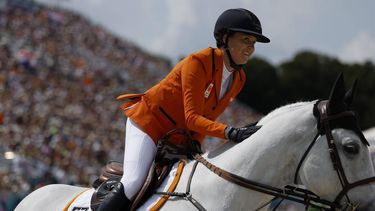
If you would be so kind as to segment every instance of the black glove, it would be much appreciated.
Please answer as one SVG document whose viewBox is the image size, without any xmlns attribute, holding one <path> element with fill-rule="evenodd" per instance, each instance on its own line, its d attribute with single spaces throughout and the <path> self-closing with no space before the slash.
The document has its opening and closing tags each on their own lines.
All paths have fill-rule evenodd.
<svg viewBox="0 0 375 211">
<path fill-rule="evenodd" d="M 253 134 L 258 130 L 262 127 L 261 126 L 251 125 L 250 126 L 240 127 L 241 128 L 226 127 L 225 132 L 224 130 L 226 139 L 239 143 Z"/>
<path fill-rule="evenodd" d="M 198 153 L 199 154 L 203 154 L 200 143 L 198 141 L 194 140 L 192 142 L 192 152 Z"/>
<path fill-rule="evenodd" d="M 192 160 L 194 159 L 194 155 L 199 154 L 203 154 L 202 149 L 201 151 L 201 146 L 199 142 L 195 140 L 194 140 L 192 141 L 191 141 L 190 145 L 190 149 L 188 153 L 187 152 L 188 159 Z"/>
</svg>

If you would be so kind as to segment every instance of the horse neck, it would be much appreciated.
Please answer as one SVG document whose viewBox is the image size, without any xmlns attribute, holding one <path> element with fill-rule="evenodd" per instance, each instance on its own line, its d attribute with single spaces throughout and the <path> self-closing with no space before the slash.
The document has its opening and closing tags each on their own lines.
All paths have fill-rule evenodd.
<svg viewBox="0 0 375 211">
<path fill-rule="evenodd" d="M 259 131 L 241 143 L 233 146 L 228 142 L 229 149 L 224 152 L 218 157 L 216 162 L 221 166 L 228 170 L 251 180 L 278 187 L 282 187 L 293 182 L 294 174 L 298 164 L 299 160 L 316 133 L 315 124 L 315 119 L 312 114 L 312 103 L 294 108 L 289 111 L 285 111 L 274 118 L 259 122 L 262 127 Z"/>
</svg>

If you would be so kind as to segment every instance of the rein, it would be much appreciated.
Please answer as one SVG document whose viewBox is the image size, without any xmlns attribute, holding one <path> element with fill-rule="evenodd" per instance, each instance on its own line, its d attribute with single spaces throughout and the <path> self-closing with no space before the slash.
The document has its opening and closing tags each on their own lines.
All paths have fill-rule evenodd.
<svg viewBox="0 0 375 211">
<path fill-rule="evenodd" d="M 319 112 L 317 117 L 318 121 L 318 132 L 309 146 L 301 158 L 296 170 L 294 178 L 294 183 L 297 184 L 297 181 L 299 170 L 307 156 L 318 139 L 321 134 L 326 135 L 331 160 L 335 171 L 336 171 L 342 187 L 342 189 L 335 198 L 333 202 L 321 198 L 309 190 L 290 185 L 285 186 L 283 189 L 257 182 L 232 173 L 218 167 L 208 161 L 197 152 L 193 150 L 192 156 L 196 161 L 192 172 L 191 172 L 185 193 L 160 193 L 166 195 L 171 195 L 184 198 L 189 201 L 199 210 L 205 210 L 203 206 L 193 198 L 190 189 L 191 181 L 198 162 L 202 164 L 215 174 L 229 182 L 233 183 L 245 188 L 280 198 L 285 199 L 306 205 L 306 210 L 309 205 L 326 210 L 345 210 L 348 208 L 352 210 L 356 209 L 358 205 L 353 205 L 350 200 L 347 194 L 353 188 L 369 184 L 375 181 L 375 176 L 364 179 L 351 183 L 349 183 L 342 165 L 337 148 L 334 142 L 330 121 L 348 117 L 355 117 L 354 111 L 346 111 L 333 115 L 329 115 L 328 108 L 328 101 L 318 101 L 313 108 Z M 346 207 L 342 208 L 340 202 L 344 196 L 347 200 Z M 192 138 L 189 133 L 185 133 L 191 142 Z M 367 141 L 361 139 L 364 145 L 368 145 Z M 262 206 L 262 207 L 267 205 L 271 201 Z"/>
<path fill-rule="evenodd" d="M 193 154 L 194 159 L 201 163 L 214 173 L 220 177 L 230 182 L 238 185 L 245 188 L 277 197 L 293 201 L 307 205 L 311 205 L 322 208 L 327 209 L 334 207 L 333 203 L 327 200 L 322 199 L 313 193 L 307 190 L 300 188 L 291 186 L 287 186 L 283 189 L 260 183 L 256 182 L 240 176 L 234 174 L 218 167 L 208 161 L 199 154 Z"/>
<path fill-rule="evenodd" d="M 343 197 L 346 197 L 347 201 L 346 207 L 344 210 L 348 207 L 354 211 L 357 207 L 351 203 L 347 193 L 352 189 L 356 187 L 369 184 L 375 181 L 375 176 L 357 181 L 353 183 L 349 183 L 344 171 L 332 133 L 330 121 L 350 116 L 351 117 L 356 117 L 353 111 L 346 111 L 333 115 L 329 115 L 327 111 L 328 107 L 327 106 L 328 101 L 320 101 L 313 107 L 319 111 L 318 121 L 320 124 L 320 128 L 318 128 L 318 132 L 309 146 L 303 155 L 297 167 L 294 179 L 294 183 L 296 184 L 299 170 L 308 154 L 318 139 L 319 135 L 322 133 L 326 135 L 329 149 L 330 157 L 343 189 L 342 189 L 333 202 L 321 198 L 309 190 L 289 185 L 285 186 L 284 189 L 278 188 L 268 185 L 253 181 L 243 177 L 234 174 L 218 167 L 208 161 L 198 153 L 193 153 L 193 157 L 196 161 L 201 163 L 218 176 L 230 182 L 238 185 L 242 187 L 277 197 L 290 200 L 307 206 L 310 205 L 328 210 L 334 210 L 342 208 L 340 202 Z M 368 145 L 367 141 L 363 140 L 361 141 L 366 145 Z"/>
</svg>

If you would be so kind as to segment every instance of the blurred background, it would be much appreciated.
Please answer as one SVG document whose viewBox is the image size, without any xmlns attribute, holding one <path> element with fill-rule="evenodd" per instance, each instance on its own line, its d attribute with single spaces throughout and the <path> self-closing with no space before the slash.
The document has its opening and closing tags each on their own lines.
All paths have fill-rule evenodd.
<svg viewBox="0 0 375 211">
<path fill-rule="evenodd" d="M 222 121 L 237 127 L 257 120 L 275 108 L 292 102 L 327 98 L 332 84 L 339 72 L 344 72 L 348 88 L 356 78 L 359 82 L 354 106 L 360 117 L 360 125 L 373 141 L 375 121 L 375 29 L 372 22 L 375 2 L 367 0 L 361 2 L 310 0 L 301 2 L 296 0 L 274 1 L 251 1 L 235 0 L 231 1 L 165 0 L 158 1 L 146 0 L 134 1 L 106 0 L 0 0 L 0 211 L 13 210 L 15 206 L 26 194 L 46 184 L 59 183 L 88 186 L 96 179 L 102 166 L 109 160 L 122 160 L 125 120 L 115 99 L 119 94 L 143 92 L 163 78 L 179 60 L 190 53 L 215 44 L 212 31 L 217 17 L 227 8 L 245 7 L 254 12 L 261 20 L 264 34 L 271 39 L 271 44 L 257 44 L 255 54 L 246 66 L 247 84 L 238 98 L 221 117 Z M 223 140 L 207 139 L 206 148 L 215 148 Z M 299 210 L 295 206 L 285 203 L 280 210 Z"/>
</svg>

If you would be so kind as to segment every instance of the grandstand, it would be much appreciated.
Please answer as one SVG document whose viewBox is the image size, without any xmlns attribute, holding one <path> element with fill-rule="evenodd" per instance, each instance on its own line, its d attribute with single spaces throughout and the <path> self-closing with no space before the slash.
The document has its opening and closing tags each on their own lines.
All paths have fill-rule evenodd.
<svg viewBox="0 0 375 211">
<path fill-rule="evenodd" d="M 124 92 L 131 93 L 142 92 L 163 78 L 171 68 L 170 62 L 166 59 L 149 54 L 129 41 L 112 35 L 101 26 L 92 23 L 78 14 L 67 10 L 47 7 L 29 0 L 0 0 L 0 163 L 0 210 L 11 210 L 17 202 L 29 192 L 43 185 L 51 183 L 62 183 L 87 186 L 96 178 L 101 167 L 109 160 L 122 160 L 125 119 L 119 109 L 119 103 L 115 101 L 116 96 Z M 233 125 L 239 125 L 254 121 L 260 117 L 236 101 L 221 118 Z M 210 139 L 210 143 L 221 142 Z M 241 117 L 241 121 L 237 120 L 236 116 Z M 233 112 L 237 115 L 232 117 Z"/>
</svg>

